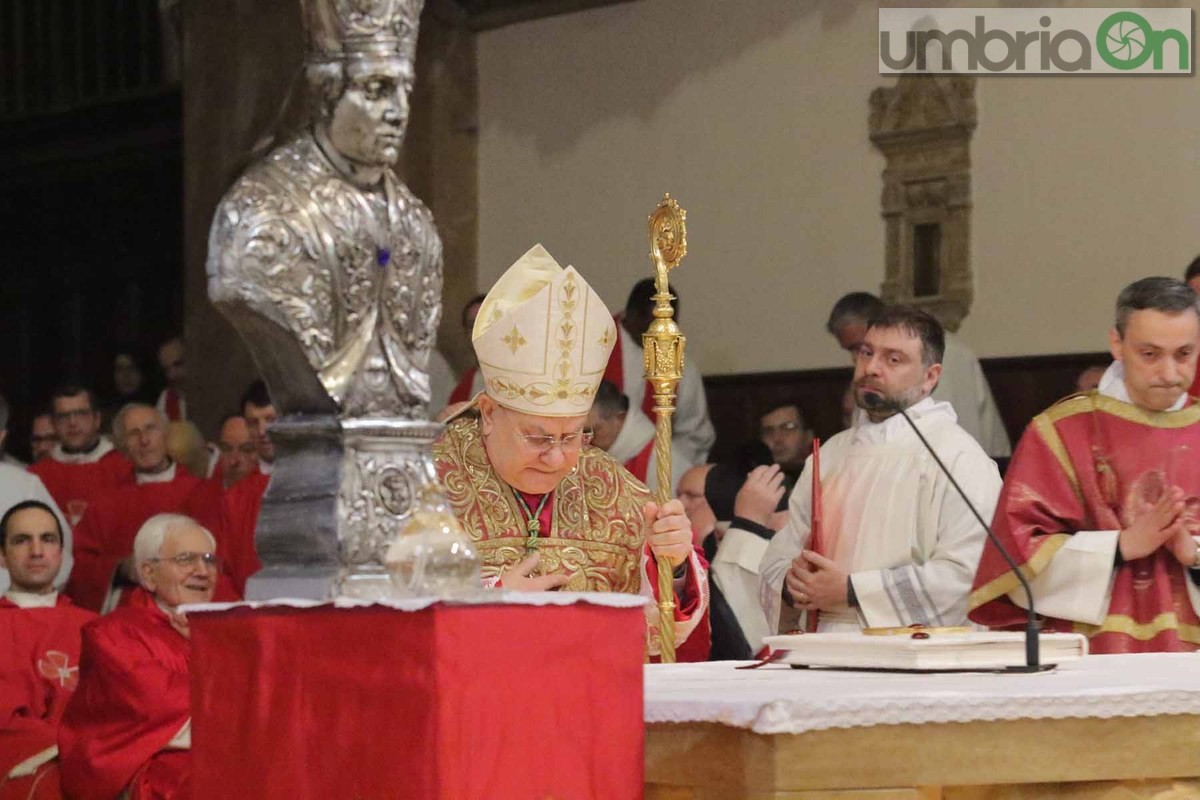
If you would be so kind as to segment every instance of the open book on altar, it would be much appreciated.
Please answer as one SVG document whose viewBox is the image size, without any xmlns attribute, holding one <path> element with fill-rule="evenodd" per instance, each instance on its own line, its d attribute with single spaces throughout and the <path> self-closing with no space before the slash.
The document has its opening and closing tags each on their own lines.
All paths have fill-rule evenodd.
<svg viewBox="0 0 1200 800">
<path fill-rule="evenodd" d="M 863 632 L 831 633 L 808 633 L 765 637 L 764 642 L 772 650 L 775 661 L 800 666 L 864 669 L 931 671 L 1000 669 L 1025 664 L 1025 633 L 977 631 L 966 628 L 919 628 L 867 629 Z M 1039 636 L 1041 664 L 1054 664 L 1081 658 L 1088 653 L 1088 641 L 1083 635 L 1064 633 L 1044 633 Z"/>
</svg>

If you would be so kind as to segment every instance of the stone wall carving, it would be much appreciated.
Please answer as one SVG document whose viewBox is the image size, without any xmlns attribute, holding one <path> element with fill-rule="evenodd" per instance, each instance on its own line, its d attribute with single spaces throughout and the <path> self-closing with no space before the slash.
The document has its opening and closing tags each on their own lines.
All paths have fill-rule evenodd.
<svg viewBox="0 0 1200 800">
<path fill-rule="evenodd" d="M 902 75 L 895 87 L 879 87 L 871 93 L 869 127 L 871 142 L 886 156 L 881 199 L 882 215 L 886 223 L 885 278 L 880 291 L 884 301 L 912 304 L 932 313 L 950 330 L 957 330 L 968 312 L 974 295 L 970 258 L 970 230 L 971 196 L 969 143 L 977 123 L 974 76 L 938 75 Z M 932 293 L 919 292 L 917 231 L 923 226 L 936 226 L 936 287 Z"/>
</svg>

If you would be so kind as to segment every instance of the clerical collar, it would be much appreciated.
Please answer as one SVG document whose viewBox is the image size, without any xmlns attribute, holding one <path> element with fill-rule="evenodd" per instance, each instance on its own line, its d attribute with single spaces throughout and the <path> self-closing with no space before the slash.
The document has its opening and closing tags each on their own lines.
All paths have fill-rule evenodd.
<svg viewBox="0 0 1200 800">
<path fill-rule="evenodd" d="M 260 472 L 265 475 L 271 475 L 273 467 L 273 462 L 270 462 L 259 459 L 258 466 Z"/>
<path fill-rule="evenodd" d="M 176 475 L 176 463 L 171 460 L 167 468 L 155 473 L 142 472 L 140 471 L 136 472 L 136 481 L 139 485 L 143 484 L 158 483 L 167 483 L 173 481 Z"/>
<path fill-rule="evenodd" d="M 5 593 L 4 597 L 21 609 L 47 608 L 56 606 L 58 595 L 57 591 L 39 594 L 11 589 Z"/>
<path fill-rule="evenodd" d="M 1098 386 L 1098 393 L 1127 404 L 1136 405 L 1131 398 L 1125 380 L 1123 361 L 1114 361 L 1107 369 L 1102 377 Z M 1188 398 L 1186 389 L 1167 411 L 1179 411 L 1186 405 Z"/>
<path fill-rule="evenodd" d="M 874 444 L 893 441 L 900 437 L 911 435 L 909 423 L 898 413 L 878 423 L 870 421 L 864 410 L 860 409 L 855 418 L 852 443 L 857 444 Z M 905 409 L 914 422 L 928 416 L 941 415 L 948 416 L 951 421 L 957 421 L 957 415 L 950 403 L 936 400 L 929 396 Z"/>
<path fill-rule="evenodd" d="M 69 464 L 85 464 L 98 462 L 104 456 L 114 448 L 108 437 L 101 436 L 92 447 L 81 451 L 67 451 L 61 443 L 56 444 L 51 456 L 56 461 Z"/>
</svg>

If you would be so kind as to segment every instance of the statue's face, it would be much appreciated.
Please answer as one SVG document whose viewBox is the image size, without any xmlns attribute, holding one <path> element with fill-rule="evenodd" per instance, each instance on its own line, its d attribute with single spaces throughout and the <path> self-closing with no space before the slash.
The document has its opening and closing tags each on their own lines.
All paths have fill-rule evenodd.
<svg viewBox="0 0 1200 800">
<path fill-rule="evenodd" d="M 346 82 L 342 94 L 333 107 L 329 123 L 329 139 L 342 156 L 355 163 L 373 166 L 391 166 L 398 160 L 408 118 L 408 94 L 411 89 L 412 76 L 407 63 L 396 59 L 366 59 L 347 62 L 345 69 Z"/>
</svg>

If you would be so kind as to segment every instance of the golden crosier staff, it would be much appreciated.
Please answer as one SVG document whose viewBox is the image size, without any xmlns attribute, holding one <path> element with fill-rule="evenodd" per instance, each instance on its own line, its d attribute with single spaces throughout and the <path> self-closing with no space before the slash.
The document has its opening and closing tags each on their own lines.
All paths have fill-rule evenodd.
<svg viewBox="0 0 1200 800">
<path fill-rule="evenodd" d="M 650 255 L 654 265 L 656 286 L 654 320 L 642 338 L 645 379 L 653 386 L 656 421 L 655 455 L 656 465 L 656 502 L 661 506 L 671 498 L 671 454 L 672 418 L 677 387 L 683 372 L 685 339 L 673 317 L 668 278 L 669 271 L 677 267 L 686 254 L 686 211 L 666 192 L 664 198 L 649 217 Z M 675 609 L 672 567 L 667 558 L 659 556 L 657 560 L 659 597 L 660 658 L 663 663 L 675 662 Z"/>
</svg>

